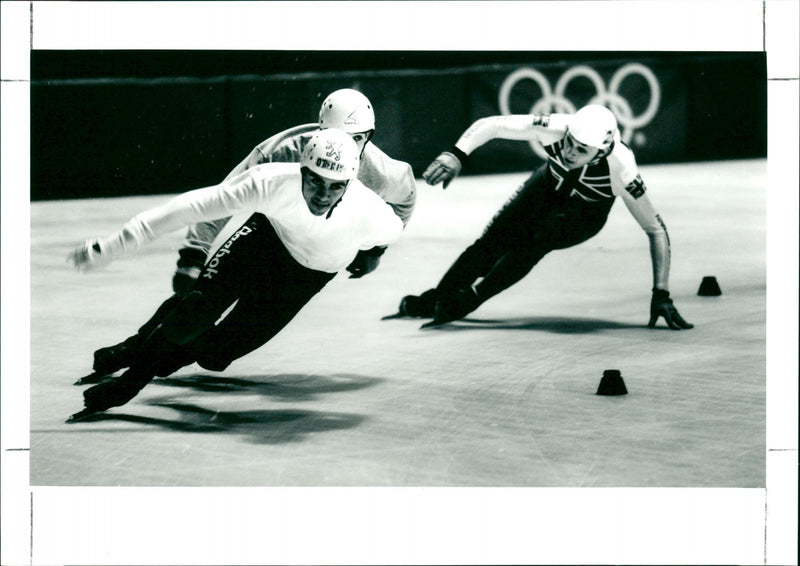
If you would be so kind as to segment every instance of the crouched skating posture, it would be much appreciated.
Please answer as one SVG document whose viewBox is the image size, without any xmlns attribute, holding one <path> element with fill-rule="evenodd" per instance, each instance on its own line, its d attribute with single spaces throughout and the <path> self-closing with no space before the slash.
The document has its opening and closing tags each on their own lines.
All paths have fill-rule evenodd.
<svg viewBox="0 0 800 566">
<path fill-rule="evenodd" d="M 137 342 L 130 355 L 128 369 L 123 374 L 92 386 L 84 392 L 84 410 L 72 416 L 71 421 L 126 403 L 157 375 L 164 377 L 193 362 L 216 372 L 272 339 L 338 272 L 350 264 L 359 251 L 390 244 L 400 236 L 404 224 L 388 204 L 356 179 L 360 151 L 351 136 L 332 127 L 314 134 L 306 145 L 299 163 L 261 164 L 217 185 L 181 194 L 163 205 L 138 214 L 115 233 L 105 238 L 88 240 L 68 257 L 81 270 L 93 269 L 164 234 L 195 223 L 230 217 L 194 286 L 185 296 L 175 295 L 161 306 L 160 323 Z"/>
<path fill-rule="evenodd" d="M 670 243 L 665 224 L 650 202 L 632 150 L 621 141 L 615 117 L 611 111 L 601 105 L 587 105 L 574 114 L 494 116 L 478 120 L 464 132 L 451 151 L 444 151 L 422 174 L 430 186 L 442 182 L 444 189 L 457 176 L 470 153 L 493 138 L 534 141 L 542 144 L 549 159 L 528 178 L 489 224 L 481 236 L 459 256 L 435 287 L 418 295 L 406 295 L 401 301 L 398 315 L 434 319 L 424 326 L 438 325 L 463 318 L 483 303 L 523 279 L 548 252 L 578 245 L 596 235 L 605 224 L 616 197 L 620 197 L 649 238 L 653 275 L 649 325 L 653 327 L 661 316 L 674 331 L 694 327 L 680 316 L 669 295 Z"/>
<path fill-rule="evenodd" d="M 314 133 L 329 128 L 336 128 L 349 134 L 360 150 L 357 179 L 389 204 L 405 226 L 413 214 L 416 203 L 416 186 L 411 166 L 407 163 L 391 158 L 371 141 L 376 128 L 375 112 L 369 99 L 362 92 L 344 87 L 331 93 L 321 103 L 317 122 L 296 126 L 275 134 L 258 144 L 228 175 L 226 181 L 253 167 L 266 163 L 296 163 L 300 161 L 304 149 Z M 231 219 L 227 217 L 193 224 L 188 227 L 183 244 L 178 253 L 177 265 L 172 278 L 172 288 L 179 297 L 171 296 L 135 333 L 119 343 L 99 348 L 94 352 L 93 375 L 83 379 L 91 380 L 114 373 L 129 366 L 133 355 L 142 339 L 152 332 L 175 302 L 192 290 L 209 257 L 212 246 Z M 352 278 L 360 278 L 377 269 L 387 246 L 375 246 L 366 250 L 360 250 L 346 269 Z M 236 318 L 248 314 L 237 310 L 230 314 L 228 324 L 236 325 Z"/>
</svg>

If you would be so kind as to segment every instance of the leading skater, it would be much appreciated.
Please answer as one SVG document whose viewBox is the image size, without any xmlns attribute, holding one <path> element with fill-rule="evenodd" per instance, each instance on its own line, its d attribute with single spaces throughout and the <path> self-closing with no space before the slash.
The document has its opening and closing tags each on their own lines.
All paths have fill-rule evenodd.
<svg viewBox="0 0 800 566">
<path fill-rule="evenodd" d="M 293 127 L 273 135 L 256 146 L 247 157 L 228 174 L 229 179 L 256 165 L 272 162 L 298 162 L 306 143 L 313 133 L 321 129 L 336 128 L 349 133 L 360 149 L 360 163 L 358 179 L 366 186 L 384 199 L 406 226 L 416 206 L 416 184 L 411 166 L 407 163 L 393 159 L 381 150 L 372 140 L 376 127 L 375 113 L 370 101 L 362 92 L 344 87 L 331 93 L 323 101 L 319 110 L 318 121 Z M 173 289 L 178 294 L 184 294 L 191 289 L 200 271 L 206 262 L 210 246 L 228 219 L 221 220 L 197 224 L 188 229 L 173 278 Z M 353 278 L 359 278 L 375 270 L 385 249 L 362 250 L 347 268 Z"/>
<path fill-rule="evenodd" d="M 679 314 L 669 295 L 670 243 L 665 224 L 650 202 L 632 150 L 621 141 L 616 120 L 612 112 L 603 106 L 590 104 L 572 114 L 494 116 L 477 120 L 462 135 L 451 150 L 441 153 L 422 174 L 429 186 L 442 182 L 444 189 L 456 177 L 472 152 L 492 139 L 535 140 L 543 145 L 548 161 L 530 176 L 493 219 L 480 237 L 460 255 L 435 287 L 419 295 L 406 295 L 401 301 L 398 315 L 434 319 L 422 326 L 434 326 L 461 319 L 478 308 L 481 304 L 518 282 L 549 252 L 577 245 L 596 235 L 605 224 L 615 198 L 619 195 L 649 238 L 653 283 L 648 326 L 652 328 L 662 316 L 669 328 L 676 330 L 693 328 Z"/>
<path fill-rule="evenodd" d="M 298 162 L 308 141 L 315 132 L 328 128 L 336 128 L 350 134 L 360 150 L 359 180 L 388 203 L 405 226 L 414 212 L 416 202 L 416 184 L 411 166 L 407 163 L 391 158 L 371 141 L 376 127 L 375 113 L 370 100 L 362 93 L 354 89 L 344 88 L 330 93 L 323 101 L 319 109 L 318 121 L 293 127 L 273 135 L 256 146 L 244 160 L 229 173 L 225 180 L 230 179 L 253 167 L 264 163 L 285 162 Z M 177 267 L 171 279 L 174 293 L 136 333 L 119 343 L 100 348 L 94 352 L 93 375 L 84 379 L 88 381 L 114 373 L 129 366 L 132 355 L 140 341 L 151 332 L 174 303 L 191 290 L 206 262 L 212 243 L 227 224 L 229 217 L 189 226 L 182 248 L 178 252 Z M 346 269 L 352 278 L 359 278 L 377 269 L 386 246 L 376 246 L 367 250 L 360 250 Z"/>
<path fill-rule="evenodd" d="M 67 258 L 80 270 L 94 269 L 169 232 L 189 225 L 232 216 L 217 241 L 222 242 L 211 255 L 191 290 L 164 311 L 160 322 L 135 348 L 127 372 L 95 385 L 84 392 L 84 410 L 70 417 L 69 423 L 128 402 L 156 375 L 164 377 L 193 362 L 212 371 L 222 371 L 232 362 L 268 342 L 340 271 L 350 264 L 359 251 L 390 244 L 402 234 L 403 223 L 388 204 L 357 180 L 360 150 L 349 134 L 329 127 L 313 135 L 304 148 L 300 163 L 274 163 L 255 166 L 221 184 L 184 193 L 157 207 L 140 213 L 109 237 L 89 239 Z"/>
</svg>

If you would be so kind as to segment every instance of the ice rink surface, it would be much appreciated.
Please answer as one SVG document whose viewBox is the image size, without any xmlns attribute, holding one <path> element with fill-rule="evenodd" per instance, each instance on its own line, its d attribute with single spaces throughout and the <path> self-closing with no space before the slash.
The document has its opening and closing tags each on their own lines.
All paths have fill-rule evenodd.
<svg viewBox="0 0 800 566">
<path fill-rule="evenodd" d="M 356 281 L 339 274 L 275 340 L 218 374 L 193 366 L 152 382 L 135 399 L 92 422 L 65 424 L 66 417 L 82 408 L 82 389 L 72 382 L 91 371 L 92 351 L 131 335 L 167 296 L 181 232 L 163 239 L 101 271 L 82 276 L 65 265 L 66 254 L 84 238 L 111 232 L 136 213 L 166 200 L 169 196 L 40 202 L 31 206 L 30 482 L 32 486 L 286 486 L 765 487 L 766 384 L 765 311 L 766 283 L 766 159 L 641 167 L 650 197 L 668 227 L 672 247 L 671 294 L 681 313 L 696 328 L 679 332 L 646 328 L 652 279 L 647 237 L 621 202 L 617 202 L 602 233 L 580 246 L 551 253 L 520 283 L 483 305 L 466 320 L 423 332 L 417 319 L 380 320 L 395 311 L 401 296 L 431 288 L 458 254 L 474 239 L 527 174 L 460 177 L 445 191 L 418 182 L 418 207 L 401 241 L 389 248 L 376 272 Z M 594 395 L 605 369 L 619 369 L 630 393 L 619 398 Z M 719 297 L 698 297 L 699 282 L 708 274 L 716 277 L 724 293 Z"/>
</svg>

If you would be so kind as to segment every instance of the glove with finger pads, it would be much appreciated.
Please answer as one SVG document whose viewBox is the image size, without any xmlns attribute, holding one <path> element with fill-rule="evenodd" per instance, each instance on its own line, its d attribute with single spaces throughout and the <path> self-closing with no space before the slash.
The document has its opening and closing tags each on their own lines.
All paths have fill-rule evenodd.
<svg viewBox="0 0 800 566">
<path fill-rule="evenodd" d="M 359 278 L 375 270 L 378 266 L 380 262 L 380 258 L 388 247 L 384 246 L 376 246 L 368 250 L 360 250 L 352 262 L 346 269 L 351 274 L 350 278 Z"/>
<path fill-rule="evenodd" d="M 674 330 L 691 329 L 694 325 L 684 320 L 678 312 L 671 299 L 668 291 L 656 288 L 653 288 L 650 309 L 650 319 L 648 323 L 649 328 L 653 328 L 660 317 L 663 317 L 669 328 Z"/>
<path fill-rule="evenodd" d="M 427 168 L 423 174 L 423 178 L 428 184 L 433 186 L 440 182 L 443 182 L 443 188 L 447 188 L 450 183 L 461 171 L 463 162 L 466 160 L 466 154 L 462 151 L 455 147 L 450 151 L 442 152 Z"/>
</svg>

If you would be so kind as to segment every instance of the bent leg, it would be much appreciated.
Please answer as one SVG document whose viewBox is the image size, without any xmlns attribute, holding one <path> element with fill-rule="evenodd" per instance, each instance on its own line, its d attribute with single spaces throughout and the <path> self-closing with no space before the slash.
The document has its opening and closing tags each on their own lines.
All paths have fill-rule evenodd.
<svg viewBox="0 0 800 566">
<path fill-rule="evenodd" d="M 113 407 L 122 406 L 135 397 L 156 375 L 164 377 L 193 362 L 191 354 L 183 347 L 170 342 L 165 335 L 163 325 L 159 325 L 141 344 L 137 349 L 137 355 L 127 370 L 121 375 L 93 386 L 84 392 L 84 404 L 86 412 L 101 412 Z"/>
<path fill-rule="evenodd" d="M 197 362 L 207 370 L 221 371 L 227 368 L 231 363 L 264 345 L 282 330 L 299 312 L 336 274 L 311 270 L 301 266 L 289 257 L 272 266 L 263 286 L 258 292 L 252 292 L 241 298 L 234 308 L 213 328 L 204 334 L 192 344 L 192 350 Z"/>
<path fill-rule="evenodd" d="M 138 332 L 119 343 L 112 346 L 101 348 L 95 351 L 93 355 L 93 369 L 96 375 L 110 375 L 121 369 L 129 367 L 134 358 L 136 350 L 143 342 L 163 320 L 166 315 L 179 303 L 180 299 L 177 295 L 173 295 L 163 302 L 147 322 L 139 328 Z"/>
<path fill-rule="evenodd" d="M 538 247 L 534 249 L 509 251 L 501 257 L 484 279 L 475 286 L 475 291 L 480 300 L 484 302 L 515 284 L 525 277 L 548 251 Z"/>
<path fill-rule="evenodd" d="M 530 237 L 538 218 L 545 211 L 546 193 L 546 168 L 542 167 L 530 176 L 495 216 L 478 239 L 463 252 L 443 276 L 436 288 L 442 293 L 451 293 L 470 286 L 479 278 L 485 277 L 508 252 L 524 244 Z"/>
<path fill-rule="evenodd" d="M 518 282 L 527 275 L 544 256 L 553 250 L 569 248 L 584 242 L 596 235 L 605 224 L 607 216 L 593 213 L 582 208 L 577 208 L 567 211 L 556 209 L 547 213 L 528 242 L 521 242 L 503 256 L 475 289 L 482 301 L 487 300 Z"/>
<path fill-rule="evenodd" d="M 210 327 L 234 301 L 244 282 L 240 274 L 248 272 L 248 255 L 246 251 L 248 242 L 256 239 L 268 221 L 261 215 L 255 215 L 234 233 L 209 261 L 202 271 L 196 289 L 201 289 L 202 297 L 192 293 L 182 297 L 175 294 L 162 303 L 151 318 L 139 328 L 138 332 L 121 343 L 95 351 L 93 368 L 96 375 L 109 375 L 134 363 L 144 342 L 160 325 L 165 325 L 166 334 L 177 343 L 188 343 Z M 211 279 L 215 280 L 213 285 L 206 283 Z"/>
</svg>

